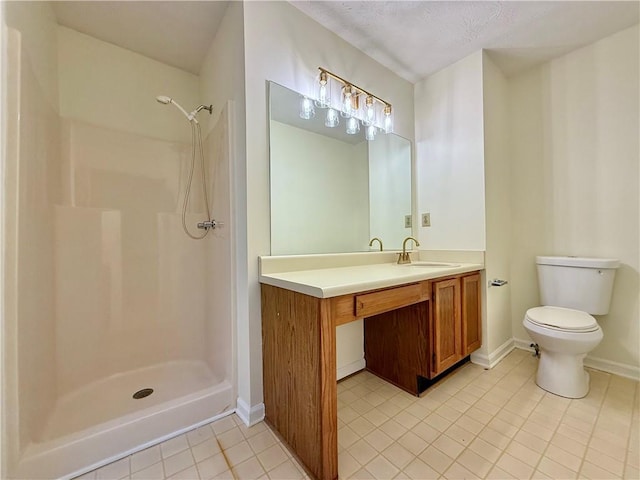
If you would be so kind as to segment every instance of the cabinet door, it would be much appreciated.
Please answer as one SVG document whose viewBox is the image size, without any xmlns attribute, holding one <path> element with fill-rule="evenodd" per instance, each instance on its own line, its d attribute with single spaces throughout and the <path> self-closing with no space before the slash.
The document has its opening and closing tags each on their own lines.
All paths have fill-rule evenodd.
<svg viewBox="0 0 640 480">
<path fill-rule="evenodd" d="M 481 347 L 482 340 L 480 285 L 480 273 L 462 277 L 461 281 L 462 313 L 462 326 L 463 356 L 466 356 Z"/>
<path fill-rule="evenodd" d="M 432 339 L 433 343 L 431 369 L 432 377 L 447 369 L 463 358 L 462 353 L 460 303 L 460 281 L 458 277 L 453 279 L 433 282 L 432 333 Z"/>
</svg>

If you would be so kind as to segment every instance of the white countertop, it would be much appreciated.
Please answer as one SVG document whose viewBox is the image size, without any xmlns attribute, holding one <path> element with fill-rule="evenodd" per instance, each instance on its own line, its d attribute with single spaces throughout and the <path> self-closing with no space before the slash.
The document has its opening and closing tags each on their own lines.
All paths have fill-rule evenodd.
<svg viewBox="0 0 640 480">
<path fill-rule="evenodd" d="M 280 272 L 260 274 L 260 282 L 266 284 L 294 291 L 300 293 L 320 298 L 327 298 L 364 291 L 389 287 L 447 276 L 482 270 L 485 265 L 478 263 L 459 263 L 459 266 L 439 266 L 399 265 L 395 263 L 372 264 Z"/>
</svg>

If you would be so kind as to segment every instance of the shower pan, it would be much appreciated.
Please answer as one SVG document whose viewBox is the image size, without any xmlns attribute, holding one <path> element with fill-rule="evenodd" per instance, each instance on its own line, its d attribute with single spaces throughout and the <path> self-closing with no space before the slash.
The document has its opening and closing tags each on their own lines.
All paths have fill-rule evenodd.
<svg viewBox="0 0 640 480">
<path fill-rule="evenodd" d="M 9 138 L 11 186 L 5 194 L 17 207 L 6 220 L 12 239 L 5 274 L 18 279 L 8 292 L 11 303 L 5 329 L 5 388 L 14 394 L 7 397 L 6 447 L 9 478 L 71 478 L 235 411 L 236 402 L 234 310 L 232 299 L 234 244 L 227 224 L 231 214 L 231 131 L 232 101 L 213 108 L 202 105 L 184 117 L 160 110 L 144 83 L 175 73 L 169 66 L 148 60 L 145 73 L 117 71 L 118 82 L 81 83 L 94 99 L 108 99 L 119 116 L 96 117 L 74 90 L 60 87 L 60 109 L 47 98 L 29 51 L 22 46 L 20 31 L 8 30 L 9 72 L 7 87 L 9 129 L 17 133 Z M 107 69 L 109 58 L 131 57 L 132 53 L 68 29 L 58 31 L 59 57 L 74 67 L 60 72 L 61 86 L 72 76 L 91 78 L 91 69 Z M 182 221 L 195 230 L 196 223 L 215 222 L 209 212 L 215 212 L 223 228 L 204 228 L 207 237 L 195 242 L 183 233 Z M 169 83 L 192 101 L 198 98 L 197 77 L 181 76 L 185 81 Z M 122 87 L 140 90 L 138 107 L 107 89 Z M 198 121 L 195 117 L 202 109 L 211 113 Z M 95 54 L 99 49 L 110 51 L 112 56 Z M 189 187 L 189 177 L 203 180 Z M 189 124 L 196 127 L 189 142 Z M 87 56 L 78 55 L 78 45 Z"/>
</svg>

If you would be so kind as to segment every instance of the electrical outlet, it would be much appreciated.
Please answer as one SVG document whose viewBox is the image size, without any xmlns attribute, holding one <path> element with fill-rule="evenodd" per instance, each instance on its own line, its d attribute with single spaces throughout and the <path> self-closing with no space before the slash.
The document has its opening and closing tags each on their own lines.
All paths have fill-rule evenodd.
<svg viewBox="0 0 640 480">
<path fill-rule="evenodd" d="M 411 228 L 412 226 L 412 216 L 410 215 L 405 215 L 404 220 L 404 227 L 407 228 Z"/>
<path fill-rule="evenodd" d="M 429 227 L 431 226 L 430 217 L 430 213 L 423 213 L 422 216 L 422 227 Z"/>
</svg>

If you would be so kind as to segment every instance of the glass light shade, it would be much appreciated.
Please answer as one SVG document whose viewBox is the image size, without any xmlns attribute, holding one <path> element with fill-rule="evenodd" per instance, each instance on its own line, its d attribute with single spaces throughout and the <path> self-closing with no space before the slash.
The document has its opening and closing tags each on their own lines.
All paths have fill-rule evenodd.
<svg viewBox="0 0 640 480">
<path fill-rule="evenodd" d="M 391 133 L 393 129 L 393 122 L 391 106 L 387 105 L 384 110 L 383 129 L 385 133 Z"/>
<path fill-rule="evenodd" d="M 312 119 L 315 115 L 315 109 L 312 100 L 307 97 L 303 97 L 300 102 L 300 110 L 299 114 L 301 119 Z"/>
<path fill-rule="evenodd" d="M 375 123 L 375 106 L 374 101 L 372 96 L 368 96 L 365 103 L 364 108 L 363 117 L 362 121 L 363 125 L 367 126 L 371 125 Z"/>
<path fill-rule="evenodd" d="M 325 72 L 321 72 L 318 81 L 317 87 L 316 102 L 316 106 L 323 108 L 328 108 L 331 104 L 331 85 L 328 76 Z"/>
<path fill-rule="evenodd" d="M 339 122 L 339 116 L 338 112 L 334 109 L 330 107 L 327 111 L 325 121 L 325 126 L 331 128 L 338 126 Z"/>
<path fill-rule="evenodd" d="M 346 126 L 346 133 L 351 135 L 356 134 L 359 132 L 360 128 L 359 122 L 357 118 L 353 117 L 349 117 L 347 121 Z"/>
<path fill-rule="evenodd" d="M 375 140 L 375 138 L 377 131 L 376 127 L 373 125 L 369 125 L 368 127 L 367 125 L 365 132 L 365 136 L 366 140 L 371 141 Z"/>
<path fill-rule="evenodd" d="M 350 87 L 343 87 L 343 95 L 342 100 L 341 115 L 344 117 L 350 117 L 353 115 L 352 100 L 352 96 Z"/>
</svg>

